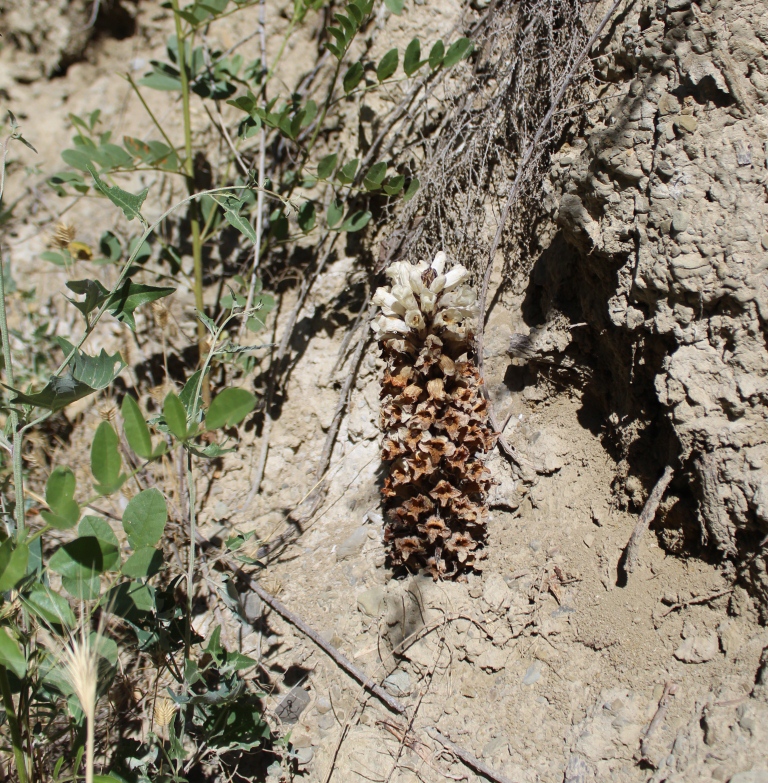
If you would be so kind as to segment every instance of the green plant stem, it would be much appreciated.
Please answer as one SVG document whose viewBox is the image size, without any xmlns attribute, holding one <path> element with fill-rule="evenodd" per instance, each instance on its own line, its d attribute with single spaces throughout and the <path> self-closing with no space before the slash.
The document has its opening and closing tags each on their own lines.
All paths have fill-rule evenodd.
<svg viewBox="0 0 768 783">
<path fill-rule="evenodd" d="M 27 774 L 26 759 L 22 746 L 21 734 L 17 716 L 15 710 L 6 668 L 5 666 L 0 665 L 0 690 L 5 709 L 8 724 L 10 732 L 13 751 L 19 783 L 28 783 L 29 778 Z"/>
<path fill-rule="evenodd" d="M 130 74 L 125 74 L 124 77 L 129 83 L 139 99 L 148 115 L 168 145 L 175 154 L 177 152 L 175 146 L 166 133 L 164 129 L 154 114 L 141 93 L 138 86 Z"/>
<path fill-rule="evenodd" d="M 25 516 L 23 478 L 22 451 L 23 440 L 18 412 L 15 408 L 11 406 L 10 413 L 10 419 L 13 432 L 12 453 L 14 484 L 16 529 L 17 535 L 23 535 L 25 528 Z M 6 311 L 6 295 L 4 281 L 4 272 L 2 266 L 2 260 L 0 257 L 0 330 L 2 334 L 2 348 L 7 386 L 13 387 L 15 386 Z"/>
<path fill-rule="evenodd" d="M 189 528 L 190 541 L 189 546 L 187 582 L 187 591 L 188 595 L 187 606 L 187 622 L 185 632 L 185 658 L 189 659 L 190 655 L 192 632 L 192 615 L 194 599 L 193 585 L 195 568 L 196 526 L 196 496 L 194 480 L 192 469 L 192 454 L 187 450 L 186 459 L 186 474 L 188 498 Z"/>
<path fill-rule="evenodd" d="M 15 408 L 11 407 L 10 412 L 10 420 L 13 431 L 12 454 L 14 483 L 16 533 L 22 535 L 25 528 L 25 515 L 23 481 L 22 450 L 23 441 L 18 412 Z M 0 330 L 2 337 L 2 348 L 7 386 L 15 387 L 10 341 L 7 323 L 6 298 L 3 263 L 0 254 Z M 2 204 L 5 180 L 6 164 L 9 141 L 14 137 L 9 137 L 2 142 L 2 157 L 0 161 L 0 204 Z"/>
<path fill-rule="evenodd" d="M 182 101 L 182 115 L 184 130 L 185 160 L 185 168 L 189 193 L 193 194 L 195 190 L 190 101 L 189 75 L 187 71 L 186 45 L 186 37 L 183 32 L 178 0 L 171 0 L 173 10 L 178 51 Z M 199 312 L 204 313 L 202 247 L 198 204 L 194 203 L 191 209 L 190 222 L 192 237 L 193 270 L 194 278 L 194 294 L 196 307 Z M 205 351 L 206 333 L 204 325 L 198 321 L 198 335 L 199 361 L 202 362 Z M 207 405 L 210 401 L 210 385 L 207 376 L 203 381 L 203 398 Z"/>
</svg>

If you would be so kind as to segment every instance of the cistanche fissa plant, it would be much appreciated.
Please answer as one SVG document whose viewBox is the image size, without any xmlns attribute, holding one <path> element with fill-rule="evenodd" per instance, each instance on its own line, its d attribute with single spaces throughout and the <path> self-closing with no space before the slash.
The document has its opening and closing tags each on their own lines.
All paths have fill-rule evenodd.
<svg viewBox="0 0 768 783">
<path fill-rule="evenodd" d="M 373 300 L 382 312 L 371 324 L 387 364 L 381 384 L 381 427 L 384 434 L 382 458 L 390 467 L 382 488 L 387 514 L 385 540 L 390 543 L 392 564 L 416 571 L 425 568 L 435 579 L 458 577 L 477 564 L 485 537 L 486 495 L 492 480 L 481 456 L 493 447 L 496 438 L 488 422 L 487 403 L 481 392 L 482 381 L 472 358 L 472 337 L 477 318 L 477 295 L 467 281 L 470 273 L 459 263 L 447 269 L 447 254 L 438 251 L 432 262 L 394 262 L 385 272 L 392 284 L 376 290 Z"/>
</svg>

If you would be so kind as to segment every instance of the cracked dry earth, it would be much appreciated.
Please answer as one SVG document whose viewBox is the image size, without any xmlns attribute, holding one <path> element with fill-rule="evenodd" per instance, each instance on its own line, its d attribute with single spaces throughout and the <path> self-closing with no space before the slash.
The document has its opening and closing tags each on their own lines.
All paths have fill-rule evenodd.
<svg viewBox="0 0 768 783">
<path fill-rule="evenodd" d="M 487 463 L 497 484 L 491 490 L 487 558 L 466 582 L 444 583 L 418 577 L 396 581 L 386 566 L 380 494 L 379 380 L 384 365 L 373 343 L 364 357 L 333 454 L 326 501 L 261 575 L 261 584 L 409 707 L 408 722 L 390 713 L 281 617 L 252 601 L 253 628 L 241 628 L 221 613 L 199 617 L 199 633 L 223 622 L 228 643 L 259 654 L 271 683 L 270 718 L 288 730 L 300 764 L 297 777 L 311 781 L 431 781 L 480 779 L 429 735 L 432 726 L 509 780 L 524 783 L 586 783 L 650 781 L 768 782 L 768 639 L 755 589 L 765 569 L 753 558 L 753 581 L 734 582 L 734 568 L 720 558 L 756 514 L 750 488 L 762 473 L 765 352 L 760 346 L 765 233 L 764 164 L 767 14 L 759 3 L 669 1 L 627 4 L 598 63 L 608 88 L 555 157 L 546 191 L 553 220 L 545 245 L 553 249 L 531 277 L 543 316 L 535 323 L 523 318 L 525 296 L 506 293 L 491 313 L 486 336 L 485 378 L 509 439 L 533 467 L 520 481 L 497 453 Z M 363 274 L 354 258 L 342 257 L 320 276 L 298 326 L 305 348 L 292 374 L 271 439 L 262 492 L 245 511 L 260 443 L 251 432 L 201 488 L 205 537 L 233 528 L 268 539 L 285 530 L 285 517 L 315 485 L 313 470 L 337 403 L 339 376 L 330 372 L 344 334 L 328 327 L 323 313 Z M 26 56 L 3 84 L 18 115 L 44 116 L 53 134 L 38 145 L 40 172 L 55 169 L 67 113 L 103 105 L 107 114 L 122 114 L 107 74 L 161 46 L 167 21 L 153 4 L 139 4 L 138 27 L 145 37 L 109 42 L 52 82 L 43 79 L 56 68 Z M 618 562 L 671 443 L 694 467 L 710 463 L 701 522 L 715 543 L 714 549 L 690 549 L 690 528 L 698 505 L 690 492 L 661 505 L 664 525 L 644 536 L 639 567 L 622 586 Z M 509 338 L 514 334 L 541 339 L 540 356 L 594 355 L 605 371 L 597 376 L 617 416 L 613 421 L 584 388 L 544 371 L 523 383 L 510 381 Z M 9 249 L 17 268 L 34 270 L 42 300 L 57 291 L 62 277 L 34 260 L 44 245 L 40 229 L 61 209 L 52 196 L 38 196 L 35 213 Z M 621 432 L 625 417 L 643 406 L 669 414 L 663 452 L 638 475 L 614 442 L 631 442 L 634 434 Z M 90 212 L 96 236 L 115 217 L 107 210 Z M 92 431 L 100 419 L 93 407 L 71 412 Z M 637 333 L 637 384 L 622 388 L 615 375 L 630 377 Z M 430 24 L 428 6 L 416 6 L 409 24 Z M 570 315 L 561 290 L 568 287 L 582 298 Z M 294 294 L 288 290 L 276 324 L 282 330 Z M 730 32 L 713 43 L 713 28 Z M 118 330 L 108 340 L 126 339 Z"/>
</svg>

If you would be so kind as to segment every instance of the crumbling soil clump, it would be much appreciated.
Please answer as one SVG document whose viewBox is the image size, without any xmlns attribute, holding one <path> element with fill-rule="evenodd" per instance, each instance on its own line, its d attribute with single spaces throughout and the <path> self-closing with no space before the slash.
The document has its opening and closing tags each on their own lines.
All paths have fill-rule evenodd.
<svg viewBox="0 0 768 783">
<path fill-rule="evenodd" d="M 629 8 L 615 36 L 596 61 L 597 75 L 608 83 L 578 130 L 553 158 L 549 207 L 561 233 L 551 247 L 548 274 L 539 273 L 538 306 L 543 316 L 537 330 L 558 334 L 559 314 L 568 310 L 571 321 L 585 321 L 591 328 L 574 330 L 552 354 L 588 357 L 593 371 L 587 388 L 597 399 L 619 445 L 625 473 L 640 474 L 648 492 L 667 463 L 677 465 L 679 486 L 695 498 L 702 539 L 732 564 L 767 604 L 768 592 L 764 539 L 768 531 L 768 351 L 766 347 L 768 222 L 766 148 L 768 133 L 768 17 L 763 3 L 674 0 L 666 3 L 636 3 Z"/>
</svg>

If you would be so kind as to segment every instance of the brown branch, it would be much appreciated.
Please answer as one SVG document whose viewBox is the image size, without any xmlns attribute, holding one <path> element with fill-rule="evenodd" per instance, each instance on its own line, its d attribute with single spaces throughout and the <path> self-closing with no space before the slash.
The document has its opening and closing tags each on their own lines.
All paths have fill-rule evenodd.
<svg viewBox="0 0 768 783">
<path fill-rule="evenodd" d="M 706 596 L 700 596 L 692 598 L 688 600 L 673 604 L 661 616 L 663 618 L 675 611 L 693 605 L 697 605 L 707 603 L 716 599 L 733 593 L 733 588 L 728 588 L 711 594 Z"/>
<path fill-rule="evenodd" d="M 648 728 L 641 741 L 640 750 L 641 756 L 640 760 L 645 762 L 656 768 L 658 765 L 651 760 L 649 753 L 649 742 L 652 735 L 656 729 L 663 720 L 668 710 L 670 701 L 677 691 L 677 685 L 671 681 L 666 681 L 663 692 L 656 711 L 652 719 Z"/>
<path fill-rule="evenodd" d="M 451 741 L 443 735 L 434 727 L 427 727 L 425 730 L 428 735 L 439 742 L 467 766 L 479 774 L 496 783 L 513 783 L 507 777 L 495 771 L 486 765 L 470 753 Z"/>
<path fill-rule="evenodd" d="M 245 578 L 249 588 L 255 592 L 263 601 L 322 649 L 334 662 L 368 691 L 375 696 L 391 710 L 399 714 L 406 714 L 406 707 L 400 702 L 391 696 L 371 678 L 347 659 L 344 655 L 328 642 L 298 616 L 292 612 L 276 598 L 264 590 L 254 578 L 246 575 Z"/>
<path fill-rule="evenodd" d="M 665 469 L 663 474 L 654 487 L 650 494 L 638 519 L 625 551 L 624 568 L 627 575 L 633 571 L 637 563 L 641 539 L 647 530 L 656 513 L 661 500 L 674 475 L 674 469 L 668 465 Z"/>
</svg>

